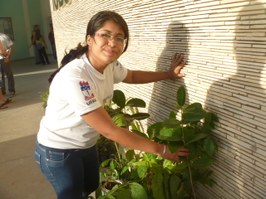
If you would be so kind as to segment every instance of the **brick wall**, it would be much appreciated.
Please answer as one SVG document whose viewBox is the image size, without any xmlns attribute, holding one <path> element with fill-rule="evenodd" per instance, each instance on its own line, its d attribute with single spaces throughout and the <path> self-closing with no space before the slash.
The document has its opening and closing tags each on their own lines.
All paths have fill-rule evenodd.
<svg viewBox="0 0 266 199">
<path fill-rule="evenodd" d="M 196 1 L 184 0 L 158 0 L 154 1 L 148 0 L 97 0 L 93 1 L 83 0 L 62 1 L 50 0 L 58 53 L 60 61 L 65 50 L 75 47 L 78 42 L 84 41 L 86 26 L 91 16 L 98 11 L 106 9 L 115 10 L 125 18 L 129 26 L 131 38 L 128 50 L 119 60 L 130 69 L 157 70 L 167 70 L 173 52 L 182 52 L 186 55 L 188 62 L 184 71 L 187 75 L 183 80 L 175 81 L 166 81 L 152 84 L 134 85 L 119 84 L 117 88 L 124 90 L 127 96 L 142 98 L 148 105 L 147 110 L 151 115 L 149 123 L 160 120 L 165 118 L 175 105 L 176 90 L 182 84 L 186 85 L 188 92 L 188 101 L 202 103 L 207 109 L 217 113 L 220 120 L 215 133 L 219 146 L 219 150 L 213 170 L 217 185 L 211 189 L 199 186 L 198 192 L 203 199 L 212 198 L 236 199 L 243 198 L 261 199 L 266 197 L 266 64 L 266 0 L 200 0 Z"/>
</svg>

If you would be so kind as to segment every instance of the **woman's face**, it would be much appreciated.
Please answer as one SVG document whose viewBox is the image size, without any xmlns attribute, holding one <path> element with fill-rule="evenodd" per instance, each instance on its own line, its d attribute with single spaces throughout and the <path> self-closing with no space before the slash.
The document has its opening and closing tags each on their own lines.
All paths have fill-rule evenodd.
<svg viewBox="0 0 266 199">
<path fill-rule="evenodd" d="M 123 52 L 126 42 L 123 30 L 122 31 L 121 27 L 112 21 L 106 21 L 103 26 L 103 27 L 98 30 L 95 34 L 94 36 L 88 36 L 87 39 L 87 43 L 89 47 L 88 53 L 88 57 L 92 65 L 97 68 L 98 67 L 105 67 L 109 64 L 118 59 Z"/>
</svg>

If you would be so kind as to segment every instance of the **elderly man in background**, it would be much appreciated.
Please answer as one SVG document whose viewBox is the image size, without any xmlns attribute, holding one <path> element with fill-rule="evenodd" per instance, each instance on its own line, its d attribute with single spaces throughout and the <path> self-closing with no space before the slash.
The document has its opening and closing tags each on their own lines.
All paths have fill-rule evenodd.
<svg viewBox="0 0 266 199">
<path fill-rule="evenodd" d="M 13 97 L 15 94 L 15 83 L 13 74 L 12 69 L 10 65 L 10 59 L 13 52 L 13 42 L 6 34 L 0 33 L 0 65 L 2 76 L 2 87 L 1 85 L 2 94 L 6 94 L 5 78 L 5 74 L 6 76 L 8 81 L 8 85 L 9 97 Z"/>
</svg>

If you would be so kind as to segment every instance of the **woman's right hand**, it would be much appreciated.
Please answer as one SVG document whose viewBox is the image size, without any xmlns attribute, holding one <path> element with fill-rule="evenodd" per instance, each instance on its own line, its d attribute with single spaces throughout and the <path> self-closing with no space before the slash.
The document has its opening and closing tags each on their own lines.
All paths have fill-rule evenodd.
<svg viewBox="0 0 266 199">
<path fill-rule="evenodd" d="M 189 150 L 186 148 L 181 148 L 177 149 L 177 151 L 173 153 L 172 153 L 167 145 L 162 145 L 162 151 L 160 155 L 162 157 L 166 159 L 170 160 L 174 162 L 180 162 L 179 156 L 180 157 L 185 157 L 189 155 Z"/>
<path fill-rule="evenodd" d="M 183 73 L 181 73 L 181 71 L 185 65 L 186 64 L 186 60 L 184 54 L 180 53 L 175 53 L 172 58 L 171 64 L 170 66 L 170 70 L 168 71 L 170 75 L 170 78 L 174 80 L 180 78 L 184 77 L 186 75 Z"/>
</svg>

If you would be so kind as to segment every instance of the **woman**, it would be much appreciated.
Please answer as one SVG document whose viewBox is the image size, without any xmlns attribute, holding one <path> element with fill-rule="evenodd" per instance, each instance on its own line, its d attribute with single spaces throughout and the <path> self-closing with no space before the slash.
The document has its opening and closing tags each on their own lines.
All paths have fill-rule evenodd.
<svg viewBox="0 0 266 199">
<path fill-rule="evenodd" d="M 41 121 L 37 138 L 37 142 L 35 154 L 36 161 L 40 164 L 42 171 L 46 176 L 53 186 L 57 194 L 58 199 L 78 199 L 87 198 L 89 194 L 97 189 L 99 182 L 99 167 L 96 148 L 95 145 L 100 134 L 124 146 L 134 149 L 156 154 L 173 161 L 178 161 L 179 156 L 188 156 L 188 149 L 180 149 L 172 154 L 166 146 L 149 140 L 139 136 L 123 128 L 117 127 L 104 109 L 104 104 L 111 102 L 114 83 L 122 82 L 127 83 L 145 83 L 168 79 L 176 79 L 184 76 L 180 71 L 183 67 L 185 63 L 183 55 L 176 54 L 173 59 L 170 70 L 166 72 L 155 72 L 135 71 L 124 68 L 117 60 L 128 47 L 129 34 L 127 25 L 123 18 L 117 13 L 110 11 L 103 11 L 94 15 L 88 23 L 86 37 L 86 46 L 79 45 L 77 48 L 72 50 L 62 59 L 61 66 L 50 78 L 51 83 L 49 93 L 46 111 L 44 116 Z"/>
<path fill-rule="evenodd" d="M 36 64 L 41 64 L 40 56 L 38 50 L 36 46 L 36 31 L 39 30 L 39 25 L 35 25 L 34 24 L 33 29 L 31 36 L 31 38 L 30 49 L 33 45 L 34 49 L 35 63 Z"/>
<path fill-rule="evenodd" d="M 41 62 L 43 65 L 48 64 L 50 64 L 50 62 L 47 55 L 46 50 L 46 43 L 43 36 L 42 37 L 41 33 L 39 29 L 35 31 L 35 39 L 36 37 L 35 44 L 37 49 L 40 57 Z"/>
</svg>

